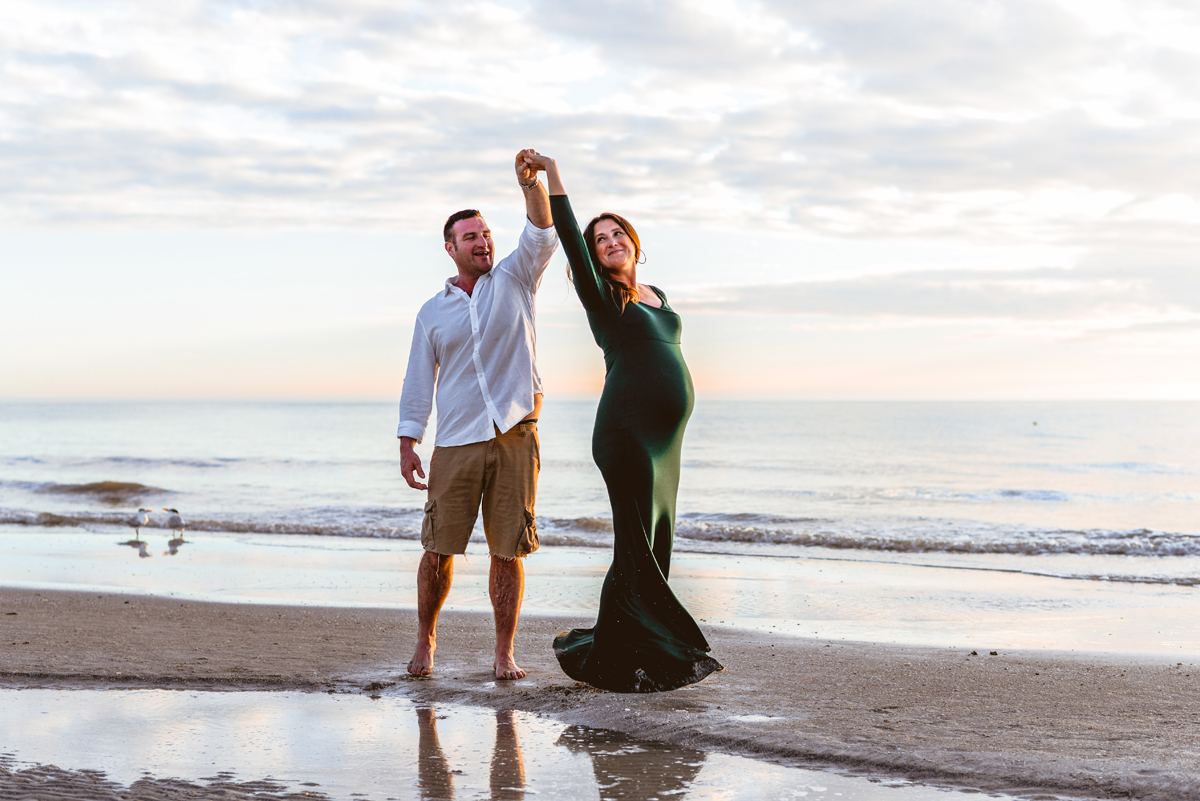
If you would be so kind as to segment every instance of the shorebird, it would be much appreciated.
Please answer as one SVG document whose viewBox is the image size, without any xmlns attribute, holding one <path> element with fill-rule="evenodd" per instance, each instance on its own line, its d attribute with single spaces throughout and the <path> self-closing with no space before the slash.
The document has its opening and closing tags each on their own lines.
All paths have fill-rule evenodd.
<svg viewBox="0 0 1200 801">
<path fill-rule="evenodd" d="M 162 508 L 162 511 L 171 513 L 165 525 L 174 532 L 178 532 L 180 541 L 183 539 L 183 533 L 186 526 L 186 522 L 181 516 L 177 509 Z"/>
<path fill-rule="evenodd" d="M 140 528 L 144 526 L 148 525 L 151 510 L 144 508 L 139 508 L 137 515 L 129 521 L 129 525 L 135 529 L 135 541 L 140 541 Z"/>
</svg>

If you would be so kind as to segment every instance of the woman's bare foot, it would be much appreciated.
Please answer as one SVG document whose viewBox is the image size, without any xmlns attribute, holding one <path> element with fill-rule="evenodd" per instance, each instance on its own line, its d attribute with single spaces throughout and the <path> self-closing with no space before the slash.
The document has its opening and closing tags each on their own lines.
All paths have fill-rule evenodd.
<svg viewBox="0 0 1200 801">
<path fill-rule="evenodd" d="M 497 658 L 493 665 L 495 672 L 495 676 L 497 680 L 514 680 L 523 678 L 527 675 L 525 671 L 518 666 L 511 655 L 501 658 Z"/>
</svg>

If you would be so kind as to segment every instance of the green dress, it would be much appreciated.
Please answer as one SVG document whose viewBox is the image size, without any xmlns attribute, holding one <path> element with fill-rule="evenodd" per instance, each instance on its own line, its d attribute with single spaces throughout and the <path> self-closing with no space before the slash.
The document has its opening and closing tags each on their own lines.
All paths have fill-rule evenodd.
<svg viewBox="0 0 1200 801">
<path fill-rule="evenodd" d="M 570 263 L 575 286 L 596 341 L 605 354 L 606 377 L 593 432 L 592 453 L 607 486 L 613 513 L 614 558 L 603 585 L 595 627 L 561 633 L 554 641 L 555 653 L 563 670 L 573 678 L 603 689 L 621 692 L 651 692 L 675 689 L 701 680 L 722 666 L 706 653 L 711 649 L 696 623 L 668 586 L 683 435 L 695 399 L 692 381 L 680 349 L 681 321 L 664 299 L 661 309 L 638 303 L 626 305 L 623 313 L 593 264 L 566 196 L 551 196 L 551 207 L 557 231 Z"/>
</svg>

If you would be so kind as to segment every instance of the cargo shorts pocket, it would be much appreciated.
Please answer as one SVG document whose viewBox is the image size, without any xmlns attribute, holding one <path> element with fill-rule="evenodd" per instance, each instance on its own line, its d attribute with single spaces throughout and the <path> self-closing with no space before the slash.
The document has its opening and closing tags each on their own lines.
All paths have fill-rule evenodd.
<svg viewBox="0 0 1200 801">
<path fill-rule="evenodd" d="M 424 505 L 424 509 L 425 515 L 423 519 L 421 530 L 421 542 L 423 547 L 427 550 L 434 550 L 436 546 L 436 500 L 429 500 Z"/>
<path fill-rule="evenodd" d="M 522 557 L 534 552 L 539 548 L 539 543 L 536 525 L 536 519 L 532 510 L 526 508 L 525 513 L 525 526 L 518 539 L 516 546 L 516 551 L 515 556 Z"/>
</svg>

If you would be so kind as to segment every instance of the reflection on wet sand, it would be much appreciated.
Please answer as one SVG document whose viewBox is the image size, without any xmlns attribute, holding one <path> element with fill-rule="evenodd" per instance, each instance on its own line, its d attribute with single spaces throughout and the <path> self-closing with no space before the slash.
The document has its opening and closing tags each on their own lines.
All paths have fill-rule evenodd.
<svg viewBox="0 0 1200 801">
<path fill-rule="evenodd" d="M 433 708 L 418 708 L 416 712 L 418 721 L 419 742 L 418 747 L 418 784 L 422 801 L 442 801 L 455 798 L 454 775 L 461 775 L 464 771 L 452 769 L 451 764 L 440 744 L 437 731 L 437 720 L 441 719 Z M 496 731 L 490 773 L 490 788 L 492 801 L 518 801 L 525 798 L 526 774 L 518 735 L 514 723 L 512 710 L 497 710 L 495 714 Z"/>
<path fill-rule="evenodd" d="M 181 537 L 174 538 L 168 541 L 168 550 L 162 555 L 176 555 L 181 547 L 187 542 Z"/>
<path fill-rule="evenodd" d="M 148 551 L 148 545 L 145 541 L 137 540 L 133 540 L 124 542 L 118 544 L 123 547 L 127 546 L 137 550 L 139 558 L 147 558 L 153 556 Z"/>
<path fill-rule="evenodd" d="M 612 799 L 641 799 L 676 796 L 683 797 L 704 765 L 706 753 L 682 747 L 634 740 L 621 733 L 575 726 L 567 726 L 556 743 L 576 753 L 590 754 L 601 801 Z"/>
<path fill-rule="evenodd" d="M 496 735 L 491 764 L 490 779 L 490 787 L 493 801 L 518 801 L 525 798 L 525 769 L 519 739 L 514 723 L 512 710 L 496 710 Z"/>
<path fill-rule="evenodd" d="M 417 776 L 422 801 L 437 801 L 454 798 L 453 774 L 457 771 L 452 771 L 448 760 L 439 743 L 436 724 L 437 718 L 436 711 L 431 708 L 418 708 L 416 712 L 418 720 L 419 738 Z"/>
<path fill-rule="evenodd" d="M 460 799 L 627 799 L 794 798 L 888 801 L 949 801 L 979 797 L 978 792 L 879 781 L 887 776 L 842 776 L 634 739 L 612 732 L 564 724 L 533 713 L 484 709 L 447 703 L 433 707 L 401 697 L 299 692 L 180 692 L 176 690 L 57 690 L 0 688 L 0 799 L 159 799 L 190 797 L 298 801 L 303 797 L 392 799 L 396 801 L 456 801 Z M 1015 801 L 1017 797 L 997 792 L 989 796 Z M 494 744 L 486 743 L 494 726 Z"/>
<path fill-rule="evenodd" d="M 657 743 L 636 741 L 620 733 L 568 725 L 555 743 L 573 752 L 590 755 L 600 799 L 642 799 L 686 794 L 705 762 L 705 752 Z M 490 797 L 495 801 L 521 801 L 526 798 L 526 772 L 513 710 L 496 710 L 495 715 L 495 738 L 490 767 Z M 419 735 L 417 781 L 422 801 L 442 801 L 455 798 L 454 777 L 464 772 L 453 768 L 439 741 L 437 727 L 438 715 L 433 707 L 416 709 Z"/>
</svg>

